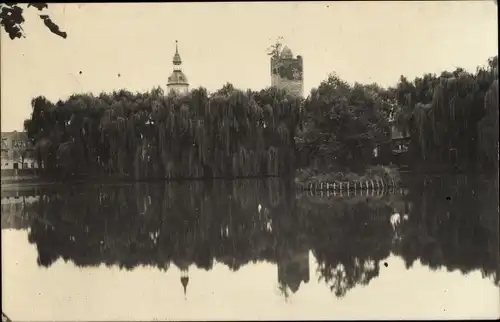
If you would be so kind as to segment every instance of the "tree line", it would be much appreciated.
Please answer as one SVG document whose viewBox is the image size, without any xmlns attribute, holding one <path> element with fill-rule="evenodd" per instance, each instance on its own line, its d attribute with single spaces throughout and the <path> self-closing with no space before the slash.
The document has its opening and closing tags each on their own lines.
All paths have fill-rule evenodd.
<svg viewBox="0 0 500 322">
<path fill-rule="evenodd" d="M 489 59 L 487 65 L 483 67 L 478 67 L 475 73 L 471 73 L 459 68 L 452 72 L 444 72 L 439 76 L 432 74 L 426 74 L 411 81 L 402 76 L 395 89 L 397 104 L 396 121 L 401 130 L 409 133 L 411 140 L 411 149 L 412 157 L 423 163 L 452 164 L 463 169 L 483 168 L 496 169 L 498 165 L 498 55 Z"/>
<path fill-rule="evenodd" d="M 294 139 L 300 112 L 300 100 L 273 88 L 257 92 L 236 90 L 229 84 L 210 96 L 204 88 L 195 89 L 185 96 L 179 96 L 174 93 L 165 96 L 160 87 L 146 93 L 134 94 L 124 90 L 110 94 L 102 94 L 96 97 L 91 94 L 72 95 L 68 100 L 53 104 L 43 97 L 34 98 L 32 117 L 25 122 L 25 129 L 35 145 L 40 164 L 47 173 L 98 175 L 107 174 L 138 179 L 149 178 L 181 178 L 275 176 L 287 174 L 293 170 L 295 154 Z"/>
<path fill-rule="evenodd" d="M 487 65 L 472 73 L 459 69 L 439 75 L 427 74 L 412 81 L 402 77 L 394 87 L 384 88 L 375 84 L 349 84 L 333 73 L 304 99 L 292 96 L 281 90 L 270 88 L 259 91 L 244 91 L 235 89 L 230 83 L 210 95 L 205 88 L 192 89 L 185 97 L 163 92 L 159 87 L 145 93 L 132 93 L 125 90 L 97 95 L 89 94 L 75 94 L 54 104 L 42 96 L 32 99 L 32 116 L 23 124 L 36 150 L 38 160 L 45 174 L 66 176 L 77 175 L 111 175 L 136 179 L 157 178 L 184 178 L 278 176 L 290 174 L 298 167 L 334 165 L 339 169 L 359 172 L 371 163 L 386 163 L 391 161 L 391 126 L 409 135 L 410 141 L 409 155 L 414 165 L 441 165 L 463 170 L 481 169 L 495 170 L 498 163 L 498 60 L 496 56 L 489 60 Z M 373 158 L 377 149 L 378 159 Z"/>
</svg>

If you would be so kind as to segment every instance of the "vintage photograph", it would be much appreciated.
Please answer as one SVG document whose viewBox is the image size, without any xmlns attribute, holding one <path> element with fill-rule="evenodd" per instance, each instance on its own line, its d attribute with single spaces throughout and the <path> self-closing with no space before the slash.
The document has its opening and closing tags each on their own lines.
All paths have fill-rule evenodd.
<svg viewBox="0 0 500 322">
<path fill-rule="evenodd" d="M 280 320 L 321 320 L 500 319 L 498 31 L 498 2 L 486 1 L 420 1 L 69 3 L 0 3 L 1 191 L 1 248 L 2 322 L 55 321 Z"/>
</svg>

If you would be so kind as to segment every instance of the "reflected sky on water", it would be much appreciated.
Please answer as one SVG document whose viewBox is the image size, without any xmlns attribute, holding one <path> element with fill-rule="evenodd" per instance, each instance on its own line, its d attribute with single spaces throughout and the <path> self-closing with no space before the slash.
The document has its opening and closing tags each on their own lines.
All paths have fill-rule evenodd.
<svg viewBox="0 0 500 322">
<path fill-rule="evenodd" d="M 498 221 L 496 184 L 478 179 L 453 177 L 410 181 L 407 192 L 389 191 L 353 196 L 313 195 L 292 190 L 282 181 L 253 181 L 202 183 L 58 187 L 2 192 L 2 274 L 3 310 L 13 321 L 40 320 L 62 320 L 309 319 L 485 318 L 499 316 L 498 249 Z M 394 213 L 407 214 L 408 218 L 393 228 L 389 219 Z"/>
</svg>

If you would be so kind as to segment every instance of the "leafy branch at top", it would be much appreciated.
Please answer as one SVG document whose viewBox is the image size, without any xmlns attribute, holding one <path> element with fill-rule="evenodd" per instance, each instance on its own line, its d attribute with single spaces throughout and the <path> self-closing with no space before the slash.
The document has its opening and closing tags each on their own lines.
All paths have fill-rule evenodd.
<svg viewBox="0 0 500 322">
<path fill-rule="evenodd" d="M 25 38 L 24 31 L 22 27 L 25 21 L 23 14 L 25 9 L 21 8 L 26 4 L 12 3 L 2 3 L 0 6 L 0 24 L 12 40 L 18 38 Z M 60 30 L 59 26 L 53 22 L 48 14 L 40 14 L 39 16 L 49 30 L 53 33 L 63 38 L 67 38 L 67 33 Z M 26 8 L 34 7 L 39 11 L 43 11 L 48 8 L 47 3 L 27 3 Z"/>
<path fill-rule="evenodd" d="M 283 39 L 285 39 L 281 36 L 279 37 L 278 37 L 274 44 L 270 46 L 267 50 L 267 54 L 270 56 L 277 58 L 279 58 L 280 53 L 283 46 Z"/>
</svg>

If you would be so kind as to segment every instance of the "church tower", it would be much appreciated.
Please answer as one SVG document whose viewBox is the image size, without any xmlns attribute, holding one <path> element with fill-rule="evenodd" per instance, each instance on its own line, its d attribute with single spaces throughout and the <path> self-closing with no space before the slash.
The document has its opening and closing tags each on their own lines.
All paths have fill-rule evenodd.
<svg viewBox="0 0 500 322">
<path fill-rule="evenodd" d="M 189 282 L 189 278 L 188 269 L 182 269 L 181 272 L 181 278 L 180 278 L 182 286 L 183 286 L 184 293 L 185 299 L 186 297 L 187 291 L 187 287 Z"/>
<path fill-rule="evenodd" d="M 178 51 L 178 43 L 176 39 L 176 50 L 173 59 L 173 72 L 168 78 L 167 88 L 167 92 L 175 91 L 179 94 L 186 94 L 189 89 L 189 85 L 188 80 L 186 76 L 182 71 L 181 67 L 182 61 L 180 55 Z"/>
<path fill-rule="evenodd" d="M 303 97 L 304 93 L 303 78 L 303 60 L 301 56 L 294 57 L 292 51 L 285 45 L 281 52 L 271 57 L 271 86 L 276 87 L 280 89 L 284 89 L 293 95 Z"/>
</svg>

